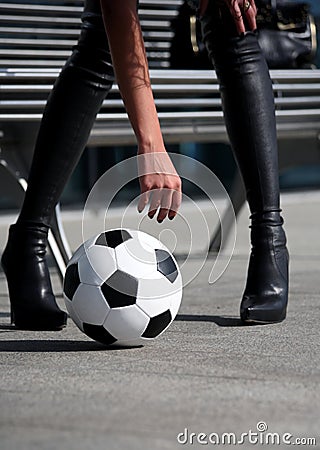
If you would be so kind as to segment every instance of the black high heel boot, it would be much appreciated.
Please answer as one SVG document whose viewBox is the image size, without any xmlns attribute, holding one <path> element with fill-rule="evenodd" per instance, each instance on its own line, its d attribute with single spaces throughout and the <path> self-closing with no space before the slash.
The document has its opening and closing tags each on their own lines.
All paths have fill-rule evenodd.
<svg viewBox="0 0 320 450">
<path fill-rule="evenodd" d="M 248 271 L 247 281 L 240 308 L 240 315 L 243 322 L 250 323 L 274 323 L 283 321 L 285 319 L 288 299 L 288 267 L 289 257 L 286 245 L 286 237 L 282 225 L 282 219 L 279 223 L 279 213 L 270 212 L 265 214 L 261 217 L 253 215 L 251 218 L 252 222 L 251 229 L 251 242 L 252 246 Z"/>
<path fill-rule="evenodd" d="M 9 232 L 9 239 L 1 260 L 2 265 L 7 278 L 11 307 L 11 322 L 15 324 L 16 328 L 32 330 L 60 330 L 66 326 L 67 318 L 66 313 L 60 310 L 56 303 L 52 288 L 45 257 L 48 232 L 48 227 L 35 224 L 21 227 L 17 225 L 11 225 Z"/>
<path fill-rule="evenodd" d="M 252 219 L 251 234 L 252 251 L 250 259 L 246 286 L 240 308 L 240 314 L 243 322 L 271 323 L 280 322 L 285 318 L 288 298 L 288 256 L 285 233 L 282 227 L 283 220 L 280 215 L 277 137 L 272 85 L 266 61 L 259 46 L 256 33 L 250 31 L 241 36 L 237 34 L 233 18 L 225 4 L 211 0 L 205 14 L 201 19 L 204 40 L 218 77 L 226 126 L 233 151 L 243 178 Z"/>
<path fill-rule="evenodd" d="M 83 24 L 78 44 L 62 70 L 49 97 L 40 126 L 28 182 L 28 187 L 17 224 L 11 227 L 8 243 L 2 258 L 2 263 L 8 282 L 13 321 L 17 327 L 27 329 L 60 329 L 66 324 L 66 314 L 59 310 L 54 298 L 45 257 L 48 230 L 54 209 L 85 147 L 97 114 L 113 83 L 114 74 L 99 2 L 94 0 L 87 0 L 82 18 Z"/>
</svg>

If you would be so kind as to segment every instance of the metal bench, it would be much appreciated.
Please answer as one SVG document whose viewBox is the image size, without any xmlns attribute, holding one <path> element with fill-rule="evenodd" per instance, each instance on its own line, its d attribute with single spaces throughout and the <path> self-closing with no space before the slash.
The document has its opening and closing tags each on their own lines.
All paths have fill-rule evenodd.
<svg viewBox="0 0 320 450">
<path fill-rule="evenodd" d="M 57 0 L 48 2 L 28 0 L 27 4 L 12 1 L 0 4 L 0 128 L 2 132 L 0 162 L 21 189 L 16 192 L 16 198 L 21 197 L 27 185 L 26 180 L 34 143 L 47 97 L 64 61 L 69 54 L 79 32 L 82 1 L 61 2 Z M 228 142 L 224 124 L 217 80 L 214 71 L 198 71 L 172 70 L 168 67 L 171 33 L 170 20 L 176 13 L 181 0 L 140 0 L 140 14 L 151 71 L 151 79 L 164 137 L 167 143 L 196 142 Z M 320 70 L 297 70 L 293 71 L 271 71 L 276 103 L 277 124 L 279 141 L 290 139 L 308 139 L 317 140 L 320 132 Z M 89 139 L 88 146 L 135 145 L 135 139 L 116 84 L 101 109 Z M 57 209 L 49 244 L 62 277 L 70 252 Z M 245 200 L 240 178 L 236 176 L 231 193 L 231 199 L 237 214 Z M 294 158 L 280 159 L 280 169 L 297 162 L 307 162 L 310 155 L 306 149 Z M 213 235 L 211 249 L 218 250 L 220 243 L 220 225 Z M 230 211 L 226 211 L 223 221 L 225 230 L 230 226 Z"/>
</svg>

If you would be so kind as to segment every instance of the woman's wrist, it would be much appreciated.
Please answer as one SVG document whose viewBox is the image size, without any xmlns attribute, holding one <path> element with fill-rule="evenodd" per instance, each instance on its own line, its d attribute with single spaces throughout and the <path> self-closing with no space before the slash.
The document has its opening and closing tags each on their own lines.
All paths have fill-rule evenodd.
<svg viewBox="0 0 320 450">
<path fill-rule="evenodd" d="M 164 143 L 162 139 L 158 139 L 160 140 L 151 140 L 140 142 L 138 142 L 138 154 L 142 154 L 160 152 L 166 152 L 166 149 Z"/>
</svg>

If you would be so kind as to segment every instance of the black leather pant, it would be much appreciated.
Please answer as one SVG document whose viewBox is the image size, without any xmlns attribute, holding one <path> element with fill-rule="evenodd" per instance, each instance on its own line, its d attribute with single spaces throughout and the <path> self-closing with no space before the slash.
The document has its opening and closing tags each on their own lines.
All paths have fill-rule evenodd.
<svg viewBox="0 0 320 450">
<path fill-rule="evenodd" d="M 220 86 L 225 121 L 230 141 L 244 181 L 250 209 L 254 215 L 267 215 L 280 222 L 279 211 L 278 157 L 274 100 L 271 80 L 266 62 L 258 43 L 256 32 L 246 32 L 243 36 L 238 36 L 233 19 L 225 3 L 218 0 L 212 0 L 202 20 L 203 38 L 216 71 Z"/>
<path fill-rule="evenodd" d="M 114 78 L 109 49 L 98 0 L 86 0 L 85 10 L 82 16 L 82 28 L 79 41 L 56 82 L 47 102 L 36 145 L 33 162 L 29 178 L 29 185 L 18 222 L 33 222 L 49 225 L 54 208 L 85 147 L 96 116 L 103 101 L 111 88 Z M 202 20 L 204 39 L 214 63 L 221 86 L 224 114 L 229 135 L 245 184 L 251 212 L 279 211 L 279 197 L 276 132 L 275 125 L 273 94 L 268 69 L 254 33 L 250 32 L 238 38 L 229 10 L 216 0 L 212 0 L 206 13 Z"/>
</svg>

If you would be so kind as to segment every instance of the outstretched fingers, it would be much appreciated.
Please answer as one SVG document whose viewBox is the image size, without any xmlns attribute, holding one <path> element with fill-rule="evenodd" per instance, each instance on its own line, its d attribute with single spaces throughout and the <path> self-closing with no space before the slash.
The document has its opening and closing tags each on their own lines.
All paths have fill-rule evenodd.
<svg viewBox="0 0 320 450">
<path fill-rule="evenodd" d="M 155 189 L 151 191 L 151 198 L 148 215 L 151 219 L 155 216 L 158 210 L 161 206 L 163 204 L 162 197 L 162 190 L 160 189 Z"/>
<path fill-rule="evenodd" d="M 171 220 L 176 216 L 181 205 L 182 199 L 182 194 L 181 190 L 174 190 L 173 192 L 170 210 L 168 214 L 168 218 Z"/>
<path fill-rule="evenodd" d="M 162 189 L 162 196 L 160 208 L 157 217 L 157 221 L 160 223 L 168 216 L 170 209 L 172 201 L 173 191 L 168 189 L 164 189 L 163 191 Z"/>
<path fill-rule="evenodd" d="M 146 191 L 142 191 L 142 192 L 139 198 L 138 207 L 137 206 L 139 213 L 141 213 L 149 202 L 150 194 L 150 193 L 147 189 Z"/>
<path fill-rule="evenodd" d="M 148 202 L 150 203 L 148 213 L 148 217 L 151 219 L 156 216 L 158 222 L 161 223 L 165 218 L 169 218 L 171 220 L 176 216 L 181 205 L 182 194 L 180 189 L 177 190 L 168 188 L 156 188 L 142 194 L 141 195 L 139 202 L 138 210 L 141 212 L 147 204 Z"/>
<path fill-rule="evenodd" d="M 166 217 L 173 219 L 176 215 L 180 206 L 182 197 L 181 188 L 181 180 L 177 173 L 167 152 L 149 153 L 138 155 L 138 167 L 141 195 L 138 204 L 138 209 L 140 213 L 150 203 L 148 214 L 149 218 L 157 217 L 158 222 L 162 222 Z"/>
</svg>

